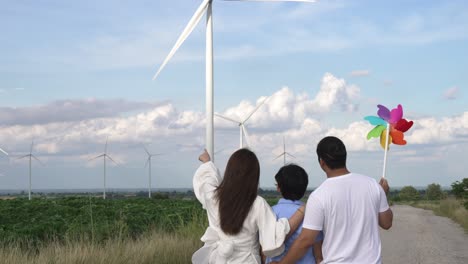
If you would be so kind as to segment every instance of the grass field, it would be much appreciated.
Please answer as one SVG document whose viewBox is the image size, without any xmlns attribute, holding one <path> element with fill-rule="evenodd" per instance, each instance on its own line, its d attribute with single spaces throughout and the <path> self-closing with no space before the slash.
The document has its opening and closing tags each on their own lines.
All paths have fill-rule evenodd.
<svg viewBox="0 0 468 264">
<path fill-rule="evenodd" d="M 170 199 L 135 199 L 103 200 L 99 198 L 81 197 L 70 197 L 57 199 L 34 199 L 30 201 L 24 199 L 4 200 L 0 201 L 0 263 L 104 263 L 190 263 L 192 253 L 202 246 L 200 239 L 208 224 L 205 212 L 197 201 L 190 201 Z"/>
<path fill-rule="evenodd" d="M 115 238 L 107 240 L 101 243 L 94 243 L 90 240 L 83 240 L 54 242 L 50 242 L 28 249 L 22 246 L 13 244 L 3 246 L 0 250 L 0 262 L 14 264 L 18 263 L 51 264 L 59 264 L 66 263 L 74 264 L 97 263 L 112 263 L 117 264 L 140 263 L 191 263 L 191 254 L 203 245 L 199 239 L 205 230 L 199 226 L 194 225 L 190 227 L 185 227 L 173 233 L 167 233 L 154 230 L 135 239 L 128 237 L 117 239 Z"/>
<path fill-rule="evenodd" d="M 448 198 L 446 199 L 437 201 L 432 201 L 422 200 L 408 203 L 413 206 L 424 209 L 431 210 L 437 215 L 447 217 L 460 224 L 468 234 L 468 210 L 465 208 L 462 200 L 457 200 L 453 198 Z"/>
</svg>

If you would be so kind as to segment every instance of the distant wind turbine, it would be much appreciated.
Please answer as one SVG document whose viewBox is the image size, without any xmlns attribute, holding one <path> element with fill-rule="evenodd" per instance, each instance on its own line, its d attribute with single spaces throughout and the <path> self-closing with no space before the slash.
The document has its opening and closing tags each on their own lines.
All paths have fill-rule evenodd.
<svg viewBox="0 0 468 264">
<path fill-rule="evenodd" d="M 243 138 L 245 137 L 246 144 L 245 145 L 247 148 L 250 144 L 249 143 L 249 139 L 247 130 L 245 126 L 245 124 L 258 109 L 269 99 L 268 97 L 262 101 L 247 117 L 243 120 L 242 121 L 231 118 L 215 113 L 215 115 L 219 117 L 237 124 L 239 126 L 240 130 L 240 147 L 238 148 L 242 148 L 244 147 Z"/>
<path fill-rule="evenodd" d="M 293 158 L 297 158 L 291 154 L 287 152 L 286 153 L 285 140 L 283 135 L 283 153 L 282 153 L 273 160 L 275 160 L 281 157 L 283 157 L 283 165 L 286 165 L 286 156 L 289 156 Z"/>
<path fill-rule="evenodd" d="M 90 161 L 98 158 L 103 157 L 103 166 L 104 168 L 103 173 L 103 181 L 104 185 L 103 192 L 103 199 L 106 199 L 106 159 L 108 159 L 117 164 L 107 153 L 108 137 L 107 137 L 105 145 L 104 153 L 93 158 L 88 161 Z"/>
<path fill-rule="evenodd" d="M 153 78 L 154 81 L 166 65 L 198 24 L 206 11 L 206 119 L 206 128 L 205 147 L 214 161 L 214 102 L 213 98 L 214 84 L 213 47 L 213 33 L 212 10 L 212 6 L 213 0 L 203 0 L 201 4 L 196 11 L 186 26 L 168 55 L 160 66 Z M 268 2 L 307 2 L 312 3 L 317 1 L 313 0 L 236 0 L 239 1 L 250 1 L 255 2 L 259 1 Z"/>
<path fill-rule="evenodd" d="M 33 146 L 34 142 L 32 141 L 29 154 L 25 155 L 22 156 L 17 158 L 18 159 L 29 158 L 29 189 L 28 196 L 29 200 L 31 200 L 31 196 L 32 180 L 32 158 L 36 159 L 40 164 L 44 165 L 36 156 L 32 154 L 33 148 Z"/>
<path fill-rule="evenodd" d="M 152 154 L 148 151 L 146 147 L 143 146 L 144 149 L 148 156 L 145 164 L 145 168 L 147 165 L 149 169 L 148 174 L 148 197 L 151 198 L 151 180 L 152 176 L 151 175 L 151 171 L 152 157 L 157 156 L 163 155 L 159 153 L 157 154 Z"/>
</svg>

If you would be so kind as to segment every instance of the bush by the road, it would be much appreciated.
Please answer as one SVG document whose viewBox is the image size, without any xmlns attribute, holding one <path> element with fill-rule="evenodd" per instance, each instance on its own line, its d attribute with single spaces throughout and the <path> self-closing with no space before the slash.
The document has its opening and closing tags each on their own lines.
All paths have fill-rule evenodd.
<svg viewBox="0 0 468 264">
<path fill-rule="evenodd" d="M 461 182 L 459 181 L 454 182 L 451 186 L 452 186 L 452 194 L 454 194 L 456 198 L 461 199 L 468 199 L 468 178 L 464 178 Z"/>
<path fill-rule="evenodd" d="M 429 184 L 426 190 L 426 198 L 429 200 L 439 200 L 443 198 L 444 198 L 444 193 L 443 193 L 440 185 L 435 183 Z"/>
<path fill-rule="evenodd" d="M 399 193 L 399 199 L 402 201 L 416 201 L 420 199 L 420 193 L 412 186 L 406 186 L 402 188 Z"/>
</svg>

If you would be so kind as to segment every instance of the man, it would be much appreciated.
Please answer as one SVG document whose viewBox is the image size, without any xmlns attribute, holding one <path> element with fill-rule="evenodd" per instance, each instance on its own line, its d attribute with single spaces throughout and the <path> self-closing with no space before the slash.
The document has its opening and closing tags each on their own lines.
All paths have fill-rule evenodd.
<svg viewBox="0 0 468 264">
<path fill-rule="evenodd" d="M 393 214 L 388 205 L 386 194 L 390 190 L 386 179 L 380 179 L 380 186 L 373 178 L 349 172 L 346 166 L 346 149 L 342 141 L 335 137 L 324 137 L 317 146 L 317 154 L 320 165 L 328 177 L 308 198 L 302 232 L 280 263 L 295 263 L 315 241 L 316 236 L 323 230 L 324 240 L 322 249 L 323 253 L 323 263 L 340 263 L 381 264 L 381 244 L 379 232 L 379 226 L 386 230 L 392 226 Z"/>
</svg>

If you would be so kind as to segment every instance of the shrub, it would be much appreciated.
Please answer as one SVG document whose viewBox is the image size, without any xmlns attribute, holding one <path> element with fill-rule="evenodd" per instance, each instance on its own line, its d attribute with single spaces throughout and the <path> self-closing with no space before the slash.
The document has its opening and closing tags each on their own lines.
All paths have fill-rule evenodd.
<svg viewBox="0 0 468 264">
<path fill-rule="evenodd" d="M 468 199 L 468 178 L 464 178 L 461 182 L 459 181 L 454 182 L 451 186 L 452 186 L 452 193 L 457 197 L 455 198 L 462 199 L 460 198 Z"/>
<path fill-rule="evenodd" d="M 440 185 L 435 183 L 429 184 L 426 190 L 426 198 L 429 200 L 439 200 L 443 198 L 443 196 L 444 196 Z"/>
<path fill-rule="evenodd" d="M 399 196 L 402 201 L 415 201 L 420 199 L 420 195 L 419 193 L 414 187 L 410 186 L 404 186 L 400 191 Z"/>
</svg>

